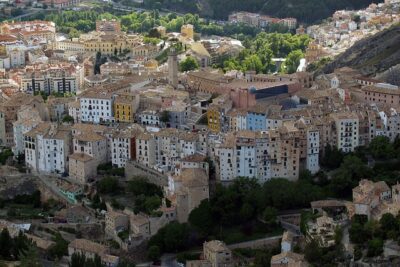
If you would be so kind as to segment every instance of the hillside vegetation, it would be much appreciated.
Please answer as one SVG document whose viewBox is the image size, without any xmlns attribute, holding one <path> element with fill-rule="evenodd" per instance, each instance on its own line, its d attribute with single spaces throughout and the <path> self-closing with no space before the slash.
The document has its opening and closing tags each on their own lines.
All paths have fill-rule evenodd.
<svg viewBox="0 0 400 267">
<path fill-rule="evenodd" d="M 326 18 L 332 15 L 336 10 L 343 9 L 359 9 L 367 6 L 373 2 L 383 2 L 378 0 L 244 0 L 159 0 L 144 0 L 145 7 L 150 8 L 165 8 L 177 11 L 197 13 L 217 19 L 227 19 L 230 13 L 237 11 L 243 11 L 258 12 L 277 17 L 294 17 L 303 22 L 312 23 Z"/>
</svg>

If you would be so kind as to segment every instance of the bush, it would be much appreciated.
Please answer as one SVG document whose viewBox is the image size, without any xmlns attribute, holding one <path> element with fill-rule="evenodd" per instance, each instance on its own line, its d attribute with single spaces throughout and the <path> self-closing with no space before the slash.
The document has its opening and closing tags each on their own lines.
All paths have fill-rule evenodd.
<svg viewBox="0 0 400 267">
<path fill-rule="evenodd" d="M 159 260 L 160 256 L 161 256 L 160 249 L 158 246 L 151 246 L 148 251 L 147 254 L 148 259 L 154 261 L 152 262 Z"/>
<path fill-rule="evenodd" d="M 118 180 L 116 178 L 112 177 L 105 177 L 98 182 L 97 187 L 98 191 L 101 193 L 108 194 L 113 193 L 117 193 L 119 190 Z"/>
<path fill-rule="evenodd" d="M 6 164 L 6 162 L 8 158 L 13 156 L 13 154 L 11 150 L 9 149 L 4 149 L 0 154 L 0 162 L 2 165 Z"/>
<path fill-rule="evenodd" d="M 133 180 L 128 182 L 127 189 L 128 191 L 133 193 L 133 195 L 137 196 L 141 195 L 150 196 L 158 195 L 156 196 L 162 197 L 163 193 L 161 187 L 158 186 L 147 181 L 147 179 L 143 177 L 134 177 Z"/>
</svg>

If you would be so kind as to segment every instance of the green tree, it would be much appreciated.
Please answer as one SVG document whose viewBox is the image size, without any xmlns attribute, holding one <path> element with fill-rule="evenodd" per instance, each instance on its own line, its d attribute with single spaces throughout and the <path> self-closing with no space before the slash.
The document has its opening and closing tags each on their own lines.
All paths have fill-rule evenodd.
<svg viewBox="0 0 400 267">
<path fill-rule="evenodd" d="M 32 242 L 20 231 L 17 236 L 13 238 L 12 248 L 11 250 L 12 254 L 14 257 L 14 259 L 18 260 L 20 257 L 26 255 L 27 251 L 32 248 Z"/>
<path fill-rule="evenodd" d="M 277 209 L 276 209 L 272 207 L 266 207 L 262 214 L 262 217 L 264 221 L 265 221 L 267 225 L 272 226 L 276 225 L 277 217 Z"/>
<path fill-rule="evenodd" d="M 375 238 L 369 241 L 368 242 L 368 249 L 367 256 L 369 257 L 373 257 L 381 255 L 383 251 L 383 240 L 379 238 Z"/>
<path fill-rule="evenodd" d="M 36 247 L 30 245 L 26 253 L 21 257 L 20 264 L 17 266 L 22 267 L 39 267 L 43 266 L 40 260 L 39 255 L 39 254 Z"/>
<path fill-rule="evenodd" d="M 199 231 L 204 234 L 210 233 L 212 229 L 213 225 L 213 216 L 212 218 L 210 203 L 208 199 L 202 201 L 198 207 L 193 210 L 192 211 L 189 216 L 189 221 L 192 226 Z"/>
<path fill-rule="evenodd" d="M 170 119 L 169 116 L 169 111 L 165 110 L 163 111 L 162 112 L 160 117 L 160 121 L 164 123 L 168 123 Z"/>
<path fill-rule="evenodd" d="M 353 221 L 349 230 L 349 234 L 351 242 L 357 244 L 363 244 L 366 240 L 367 236 L 364 230 L 364 226 L 358 222 L 355 222 Z"/>
<path fill-rule="evenodd" d="M 334 237 L 335 243 L 336 245 L 340 245 L 342 241 L 343 236 L 343 232 L 342 228 L 338 226 L 337 228 L 336 226 Z"/>
<path fill-rule="evenodd" d="M 69 267 L 80 267 L 85 266 L 86 262 L 86 256 L 84 254 L 80 253 L 73 253 L 71 257 L 70 264 L 69 262 Z"/>
<path fill-rule="evenodd" d="M 156 195 L 153 195 L 155 196 L 146 197 L 144 204 L 145 209 L 148 214 L 149 214 L 153 211 L 157 209 L 161 206 L 161 202 L 162 202 L 160 197 Z"/>
<path fill-rule="evenodd" d="M 177 222 L 171 222 L 159 230 L 156 235 L 152 236 L 148 243 L 149 247 L 155 246 L 159 247 L 161 252 L 176 252 L 183 249 L 187 248 L 188 241 L 189 235 L 189 226 L 186 224 L 181 224 Z"/>
<path fill-rule="evenodd" d="M 258 73 L 262 72 L 263 68 L 263 65 L 261 60 L 258 55 L 254 55 L 256 54 L 246 57 L 242 63 L 243 69 L 243 71 L 255 71 Z"/>
<path fill-rule="evenodd" d="M 371 171 L 361 159 L 355 156 L 351 155 L 346 155 L 340 167 L 335 172 L 332 179 L 331 184 L 331 189 L 335 192 L 338 197 L 346 197 L 350 196 L 352 192 L 352 188 L 354 188 L 358 183 L 360 179 L 371 176 Z"/>
<path fill-rule="evenodd" d="M 11 250 L 13 245 L 13 241 L 11 237 L 7 228 L 5 228 L 1 231 L 0 236 L 0 257 L 3 259 L 10 259 L 11 257 Z"/>
<path fill-rule="evenodd" d="M 257 251 L 255 255 L 254 262 L 254 267 L 266 267 L 270 266 L 271 258 L 271 254 L 267 252 L 263 251 Z"/>
<path fill-rule="evenodd" d="M 390 142 L 389 138 L 385 136 L 378 136 L 371 140 L 371 141 L 368 147 L 371 154 L 375 159 L 390 159 L 394 157 L 394 153 L 395 151 L 393 146 Z"/>
<path fill-rule="evenodd" d="M 150 29 L 148 33 L 148 37 L 153 38 L 161 39 L 159 38 L 161 38 L 161 34 L 160 33 L 157 29 L 158 28 L 154 28 Z"/>
<path fill-rule="evenodd" d="M 301 60 L 304 56 L 303 52 L 300 50 L 296 50 L 291 52 L 290 52 L 287 57 L 285 63 L 287 73 L 291 74 L 292 73 L 296 72 L 298 67 L 300 63 L 300 58 Z"/>
<path fill-rule="evenodd" d="M 329 143 L 325 148 L 324 154 L 321 160 L 321 164 L 322 166 L 331 170 L 333 169 L 337 169 L 340 165 L 342 162 L 344 157 L 342 153 L 336 147 L 332 147 Z"/>
<path fill-rule="evenodd" d="M 61 259 L 63 256 L 68 255 L 68 242 L 62 237 L 60 233 L 57 233 L 54 238 L 54 240 L 55 244 L 51 246 L 49 250 L 49 254 L 55 259 Z"/>
<path fill-rule="evenodd" d="M 157 246 L 152 246 L 150 247 L 149 248 L 147 254 L 148 259 L 154 261 L 152 262 L 159 260 L 161 255 L 160 250 L 161 249 Z"/>
<path fill-rule="evenodd" d="M 399 221 L 390 213 L 386 213 L 384 214 L 383 214 L 379 222 L 381 226 L 381 228 L 385 230 L 385 232 L 388 232 L 393 230 L 398 231 L 399 229 Z"/>
<path fill-rule="evenodd" d="M 62 122 L 67 123 L 73 123 L 74 121 L 73 117 L 69 115 L 67 115 L 63 117 Z"/>
<path fill-rule="evenodd" d="M 199 65 L 196 59 L 190 56 L 189 56 L 185 58 L 187 59 L 182 60 L 179 65 L 180 67 L 180 71 L 182 72 L 191 71 L 195 70 L 199 68 Z"/>
<path fill-rule="evenodd" d="M 113 177 L 105 177 L 98 182 L 97 187 L 98 191 L 101 193 L 109 194 L 110 193 L 115 193 L 119 191 L 119 187 L 117 178 Z"/>
<path fill-rule="evenodd" d="M 303 180 L 305 181 L 312 182 L 313 179 L 312 174 L 308 169 L 304 169 L 299 172 L 299 180 Z"/>
<path fill-rule="evenodd" d="M 311 263 L 320 261 L 323 255 L 323 253 L 317 242 L 314 239 L 306 245 L 304 253 L 305 254 L 305 258 Z"/>
</svg>

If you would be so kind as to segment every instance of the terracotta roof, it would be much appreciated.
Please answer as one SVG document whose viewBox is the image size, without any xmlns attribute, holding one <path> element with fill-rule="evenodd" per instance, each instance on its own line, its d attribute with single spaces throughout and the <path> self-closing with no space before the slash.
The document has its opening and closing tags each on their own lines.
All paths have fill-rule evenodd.
<svg viewBox="0 0 400 267">
<path fill-rule="evenodd" d="M 190 155 L 182 159 L 182 161 L 189 162 L 204 162 L 206 158 L 206 157 L 207 156 L 203 155 L 196 153 L 197 154 Z"/>
<path fill-rule="evenodd" d="M 75 153 L 68 156 L 70 157 L 68 158 L 79 161 L 86 162 L 93 160 L 93 157 L 90 156 L 86 154 L 82 153 Z"/>
<path fill-rule="evenodd" d="M 86 132 L 74 136 L 75 139 L 80 141 L 89 142 L 94 142 L 99 141 L 106 140 L 106 137 L 103 136 L 95 132 Z"/>
<path fill-rule="evenodd" d="M 34 128 L 28 132 L 23 135 L 28 136 L 35 138 L 39 134 L 44 135 L 50 129 L 51 125 L 51 123 L 47 122 L 44 122 L 40 123 Z"/>
<path fill-rule="evenodd" d="M 71 242 L 70 241 L 69 247 L 79 250 L 87 252 L 95 253 L 99 255 L 107 254 L 105 253 L 107 249 L 105 246 L 86 239 L 76 239 Z"/>
</svg>

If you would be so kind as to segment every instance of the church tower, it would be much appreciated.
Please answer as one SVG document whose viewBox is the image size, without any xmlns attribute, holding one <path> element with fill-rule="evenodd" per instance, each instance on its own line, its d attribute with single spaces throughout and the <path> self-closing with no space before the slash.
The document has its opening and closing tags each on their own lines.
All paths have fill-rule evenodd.
<svg viewBox="0 0 400 267">
<path fill-rule="evenodd" d="M 169 53 L 168 56 L 168 78 L 169 84 L 170 84 L 175 88 L 177 88 L 178 84 L 178 61 L 177 54 L 174 48 L 171 48 Z"/>
</svg>

